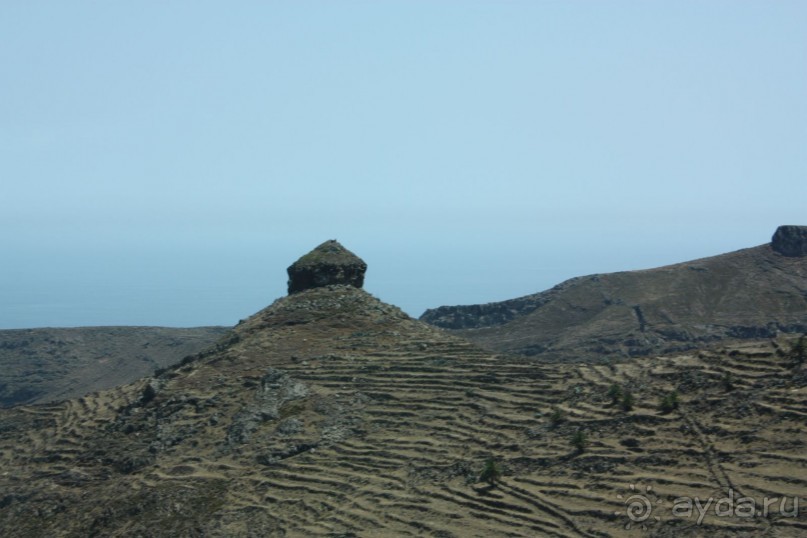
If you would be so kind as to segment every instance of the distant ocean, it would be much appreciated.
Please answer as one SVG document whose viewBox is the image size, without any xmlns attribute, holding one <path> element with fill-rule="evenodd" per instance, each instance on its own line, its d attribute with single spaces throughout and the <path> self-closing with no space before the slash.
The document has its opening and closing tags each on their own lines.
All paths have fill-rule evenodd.
<svg viewBox="0 0 807 538">
<path fill-rule="evenodd" d="M 274 283 L 268 279 L 263 265 L 253 266 L 248 252 L 241 256 L 219 254 L 216 260 L 202 249 L 171 252 L 164 250 L 83 249 L 38 251 L 28 248 L 6 254 L 6 264 L 0 268 L 0 329 L 18 328 L 114 325 L 139 325 L 185 327 L 215 325 L 232 325 L 267 305 L 285 293 L 284 267 L 277 268 Z M 235 267 L 239 261 L 246 267 Z"/>
<path fill-rule="evenodd" d="M 2 291 L 2 307 L 0 311 L 0 329 L 20 328 L 114 325 L 133 325 L 187 327 L 213 325 L 232 325 L 270 303 L 276 297 L 269 297 L 254 290 L 225 286 L 198 288 L 179 285 L 172 287 L 168 286 L 124 285 L 96 285 L 83 283 L 64 286 L 45 282 L 35 287 Z"/>
</svg>

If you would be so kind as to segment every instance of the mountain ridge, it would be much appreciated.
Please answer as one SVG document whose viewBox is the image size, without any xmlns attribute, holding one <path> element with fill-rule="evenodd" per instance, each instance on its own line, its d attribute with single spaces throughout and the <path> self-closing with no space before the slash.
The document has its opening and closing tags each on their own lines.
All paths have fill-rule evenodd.
<svg viewBox="0 0 807 538">
<path fill-rule="evenodd" d="M 0 407 L 27 404 L 52 402 L 57 400 L 73 398 L 133 381 L 178 362 L 185 356 L 194 354 L 211 345 L 230 329 L 222 327 L 173 328 L 150 326 L 97 326 L 91 327 L 15 329 L 0 330 Z"/>
<path fill-rule="evenodd" d="M 693 349 L 700 345 L 728 338 L 770 338 L 780 332 L 807 333 L 807 257 L 781 255 L 770 243 L 728 253 L 649 269 L 574 277 L 546 291 L 514 299 L 480 305 L 446 306 L 428 310 L 419 319 L 448 330 L 490 349 L 559 360 L 590 359 L 605 355 L 638 356 Z"/>
</svg>

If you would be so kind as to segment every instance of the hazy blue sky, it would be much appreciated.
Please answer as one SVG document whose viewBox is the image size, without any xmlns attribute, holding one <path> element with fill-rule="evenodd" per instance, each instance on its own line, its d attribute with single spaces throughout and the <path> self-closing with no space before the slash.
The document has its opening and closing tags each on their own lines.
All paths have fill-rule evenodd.
<svg viewBox="0 0 807 538">
<path fill-rule="evenodd" d="M 0 328 L 105 324 L 194 325 L 235 323 L 285 294 L 286 266 L 322 241 L 335 238 L 368 261 L 367 290 L 417 316 L 427 307 L 501 300 L 540 291 L 572 276 L 663 265 L 766 243 L 778 224 L 807 224 L 807 3 L 803 1 L 365 1 L 209 2 L 176 0 L 112 2 L 0 2 Z"/>
</svg>

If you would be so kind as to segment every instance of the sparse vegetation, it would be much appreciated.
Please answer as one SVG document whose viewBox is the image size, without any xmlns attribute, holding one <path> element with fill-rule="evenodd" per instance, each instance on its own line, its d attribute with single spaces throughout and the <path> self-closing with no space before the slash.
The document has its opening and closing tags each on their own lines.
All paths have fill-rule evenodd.
<svg viewBox="0 0 807 538">
<path fill-rule="evenodd" d="M 723 377 L 721 381 L 722 386 L 725 392 L 729 392 L 735 389 L 735 384 L 733 375 L 729 372 L 726 372 Z"/>
<path fill-rule="evenodd" d="M 492 457 L 488 457 L 485 462 L 483 469 L 479 476 L 479 480 L 487 483 L 493 485 L 500 480 L 502 472 L 499 463 Z"/>
<path fill-rule="evenodd" d="M 156 396 L 156 390 L 152 383 L 147 383 L 143 390 L 140 400 L 140 403 L 144 405 L 148 403 L 153 400 Z"/>
<path fill-rule="evenodd" d="M 553 428 L 558 426 L 566 420 L 566 416 L 560 408 L 554 408 L 549 418 L 550 424 Z"/>
<path fill-rule="evenodd" d="M 792 360 L 793 360 L 794 366 L 800 366 L 804 364 L 807 359 L 807 335 L 802 335 L 798 340 L 791 348 L 789 355 Z"/>
<path fill-rule="evenodd" d="M 610 400 L 612 406 L 619 406 L 624 411 L 632 411 L 635 401 L 635 400 L 631 392 L 618 383 L 613 383 L 609 388 L 607 392 L 607 396 Z"/>
<path fill-rule="evenodd" d="M 673 390 L 662 398 L 659 404 L 659 411 L 663 414 L 668 414 L 675 410 L 679 408 L 679 399 L 677 391 Z"/>
<path fill-rule="evenodd" d="M 607 396 L 611 399 L 612 405 L 617 405 L 621 400 L 623 396 L 623 390 L 620 385 L 615 383 L 611 385 L 608 391 Z"/>
<path fill-rule="evenodd" d="M 570 441 L 571 445 L 575 449 L 577 453 L 581 453 L 585 451 L 588 443 L 587 437 L 585 433 L 582 429 L 578 429 L 572 437 Z"/>
<path fill-rule="evenodd" d="M 608 391 L 607 395 L 611 400 L 611 405 L 617 405 L 622 398 L 622 387 L 616 383 L 608 387 Z"/>
<path fill-rule="evenodd" d="M 625 391 L 620 402 L 620 406 L 623 411 L 628 412 L 632 411 L 634 407 L 635 403 L 635 399 L 630 391 Z"/>
</svg>

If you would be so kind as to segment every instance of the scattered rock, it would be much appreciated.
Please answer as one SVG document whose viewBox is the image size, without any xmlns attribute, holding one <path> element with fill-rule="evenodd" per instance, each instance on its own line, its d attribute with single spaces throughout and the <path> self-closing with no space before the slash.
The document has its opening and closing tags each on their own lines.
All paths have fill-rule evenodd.
<svg viewBox="0 0 807 538">
<path fill-rule="evenodd" d="M 303 422 L 296 418 L 288 418 L 279 423 L 277 429 L 277 433 L 284 436 L 293 435 L 299 433 L 303 430 L 304 426 Z"/>
<path fill-rule="evenodd" d="M 289 376 L 286 372 L 270 367 L 260 381 L 253 403 L 244 408 L 233 417 L 232 423 L 228 430 L 228 440 L 231 445 L 236 445 L 245 443 L 262 423 L 281 418 L 281 408 L 289 402 L 305 398 L 309 393 L 308 387 L 303 383 Z"/>
</svg>

